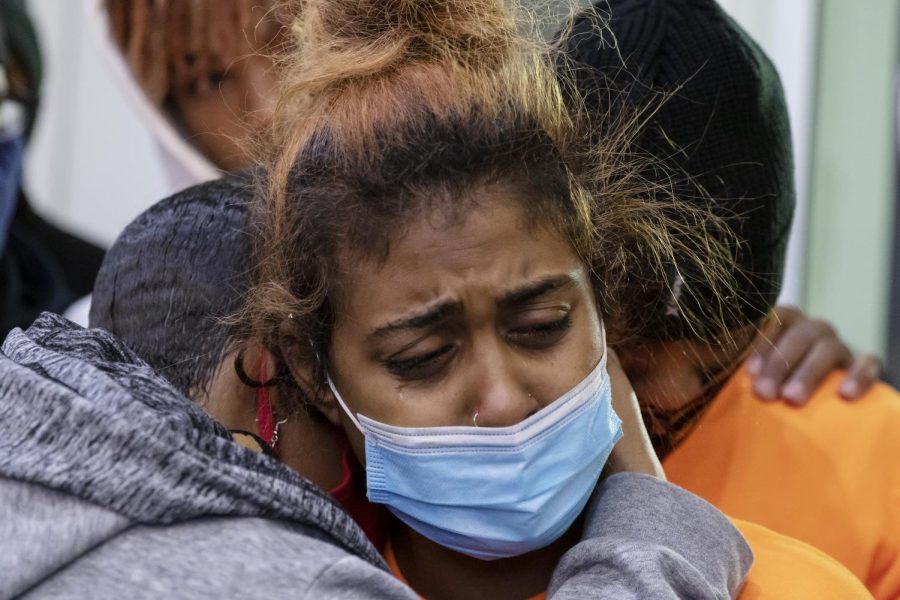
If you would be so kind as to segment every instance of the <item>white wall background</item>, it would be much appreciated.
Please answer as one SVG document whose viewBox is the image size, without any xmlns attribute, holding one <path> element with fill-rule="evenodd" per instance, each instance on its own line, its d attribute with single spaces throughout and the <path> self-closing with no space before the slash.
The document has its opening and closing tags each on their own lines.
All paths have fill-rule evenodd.
<svg viewBox="0 0 900 600">
<path fill-rule="evenodd" d="M 174 190 L 169 186 L 156 145 L 123 92 L 105 56 L 96 29 L 88 23 L 86 3 L 101 0 L 30 0 L 31 9 L 42 34 L 47 70 L 44 104 L 28 160 L 26 183 L 37 206 L 45 215 L 102 244 L 111 244 L 118 232 L 143 209 Z M 726 10 L 752 34 L 769 54 L 781 73 L 788 100 L 795 143 L 799 205 L 789 257 L 783 300 L 796 303 L 802 302 L 803 251 L 809 164 L 817 0 L 721 0 Z"/>
</svg>

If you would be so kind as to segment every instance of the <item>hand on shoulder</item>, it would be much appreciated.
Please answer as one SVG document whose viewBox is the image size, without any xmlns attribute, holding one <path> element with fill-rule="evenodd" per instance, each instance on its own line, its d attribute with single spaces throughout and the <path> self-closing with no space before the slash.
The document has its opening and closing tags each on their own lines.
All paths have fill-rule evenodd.
<svg viewBox="0 0 900 600">
<path fill-rule="evenodd" d="M 747 369 L 753 380 L 754 391 L 764 400 L 782 399 L 791 404 L 799 406 L 805 404 L 828 375 L 836 369 L 847 369 L 847 374 L 839 389 L 840 396 L 848 400 L 859 399 L 878 380 L 881 370 L 881 362 L 878 357 L 866 354 L 854 356 L 850 349 L 839 337 L 833 326 L 823 320 L 811 318 L 797 307 L 781 306 L 775 308 L 760 332 L 759 339 L 746 363 Z"/>
</svg>

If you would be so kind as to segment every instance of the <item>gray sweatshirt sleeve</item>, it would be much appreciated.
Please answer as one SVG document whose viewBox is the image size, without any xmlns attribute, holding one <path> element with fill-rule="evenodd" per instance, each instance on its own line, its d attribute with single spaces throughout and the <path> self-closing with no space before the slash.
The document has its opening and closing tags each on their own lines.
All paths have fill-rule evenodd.
<svg viewBox="0 0 900 600">
<path fill-rule="evenodd" d="M 612 476 L 599 487 L 588 508 L 583 539 L 565 555 L 557 568 L 547 596 L 553 600 L 605 598 L 618 600 L 684 598 L 701 600 L 731 598 L 737 594 L 753 562 L 752 554 L 744 538 L 715 507 L 674 485 L 644 475 L 625 473 Z M 410 590 L 355 557 L 346 557 L 321 572 L 310 588 L 309 598 L 406 598 Z"/>
<path fill-rule="evenodd" d="M 665 599 L 669 598 L 722 599 L 734 597 L 740 589 L 753 561 L 751 549 L 736 528 L 712 505 L 676 486 L 645 475 L 624 473 L 611 476 L 599 486 L 587 509 L 583 539 L 565 555 L 554 573 L 548 596 L 553 600 L 604 598 L 619 600 Z M 320 573 L 310 589 L 310 598 L 405 598 L 410 590 L 354 557 L 347 557 Z"/>
<path fill-rule="evenodd" d="M 341 549 L 309 529 L 258 518 L 209 517 L 165 526 L 132 525 L 121 532 L 122 524 L 114 521 L 100 528 L 112 537 L 92 547 L 64 542 L 66 549 L 49 546 L 65 538 L 52 535 L 54 527 L 40 527 L 41 536 L 29 536 L 34 549 L 69 551 L 66 559 L 49 558 L 52 565 L 30 560 L 29 567 L 43 572 L 17 591 L 33 599 L 120 597 L 124 590 L 129 598 L 211 598 L 234 597 L 413 600 L 419 596 L 389 573 Z M 752 559 L 744 541 L 716 509 L 684 491 L 654 479 L 634 475 L 616 476 L 604 482 L 590 506 L 584 539 L 564 556 L 550 585 L 552 599 L 577 598 L 643 599 L 648 598 L 724 598 L 739 587 Z M 22 544 L 27 540 L 5 540 Z"/>
<path fill-rule="evenodd" d="M 582 598 L 636 599 L 655 598 L 721 599 L 734 597 L 740 589 L 753 561 L 751 549 L 736 528 L 712 505 L 676 486 L 645 475 L 622 473 L 611 476 L 599 486 L 588 507 L 582 540 L 563 557 L 551 582 L 548 597 L 554 600 Z"/>
<path fill-rule="evenodd" d="M 358 599 L 416 600 L 419 596 L 389 573 L 323 539 L 315 531 L 290 524 L 255 518 L 208 517 L 166 526 L 135 525 L 76 557 L 42 578 L 22 597 L 37 600 L 84 598 L 127 598 L 137 600 L 157 599 L 292 598 L 316 600 Z"/>
</svg>

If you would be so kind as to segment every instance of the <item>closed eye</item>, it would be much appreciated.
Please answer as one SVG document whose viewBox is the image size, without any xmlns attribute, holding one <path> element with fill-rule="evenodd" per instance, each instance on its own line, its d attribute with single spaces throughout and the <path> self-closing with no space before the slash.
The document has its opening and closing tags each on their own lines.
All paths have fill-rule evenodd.
<svg viewBox="0 0 900 600">
<path fill-rule="evenodd" d="M 444 361 L 455 348 L 451 343 L 429 352 L 409 357 L 384 359 L 382 363 L 393 375 L 405 379 L 423 379 L 434 375 L 443 365 Z"/>
<path fill-rule="evenodd" d="M 508 336 L 518 343 L 525 345 L 548 345 L 554 343 L 559 340 L 571 326 L 572 321 L 571 314 L 567 313 L 561 318 L 555 320 L 536 323 L 514 328 L 508 332 Z"/>
</svg>

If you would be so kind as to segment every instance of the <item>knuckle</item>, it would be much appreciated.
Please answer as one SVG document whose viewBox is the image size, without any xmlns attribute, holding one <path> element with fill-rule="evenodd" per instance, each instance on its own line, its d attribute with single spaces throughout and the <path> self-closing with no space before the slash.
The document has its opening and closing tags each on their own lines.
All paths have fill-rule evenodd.
<svg viewBox="0 0 900 600">
<path fill-rule="evenodd" d="M 837 333 L 834 327 L 828 322 L 824 320 L 820 319 L 816 319 L 811 321 L 811 325 L 818 333 L 824 337 L 837 338 Z"/>
<path fill-rule="evenodd" d="M 879 357 L 872 355 L 865 355 L 862 360 L 866 365 L 865 372 L 873 378 L 878 378 L 883 369 L 883 362 Z"/>
<path fill-rule="evenodd" d="M 779 317 L 791 320 L 795 320 L 802 317 L 803 315 L 802 311 L 798 307 L 791 305 L 785 305 L 777 307 L 776 311 Z"/>
</svg>

